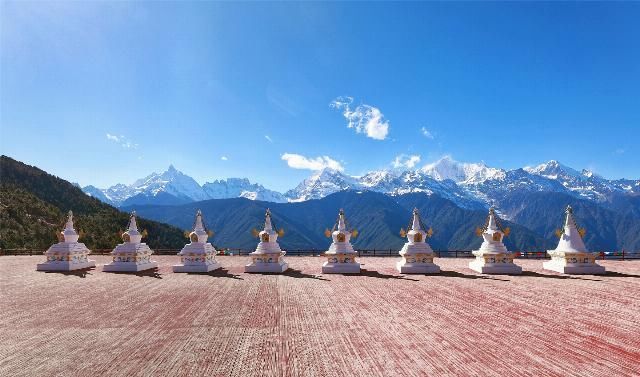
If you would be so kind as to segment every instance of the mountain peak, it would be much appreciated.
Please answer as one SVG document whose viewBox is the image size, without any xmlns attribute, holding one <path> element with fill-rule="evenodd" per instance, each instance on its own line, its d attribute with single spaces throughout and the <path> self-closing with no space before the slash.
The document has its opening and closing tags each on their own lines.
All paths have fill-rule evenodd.
<svg viewBox="0 0 640 377">
<path fill-rule="evenodd" d="M 444 156 L 435 162 L 424 166 L 420 171 L 438 181 L 451 180 L 457 183 L 468 184 L 480 183 L 490 179 L 499 179 L 504 178 L 505 174 L 504 170 L 492 168 L 488 167 L 484 162 L 474 163 L 464 163 L 456 161 L 450 156 Z"/>
<path fill-rule="evenodd" d="M 558 178 L 560 176 L 569 176 L 576 177 L 581 175 L 579 172 L 563 164 L 556 160 L 551 160 L 534 167 L 526 167 L 525 170 L 530 173 L 543 176 L 547 178 L 554 179 Z"/>
</svg>

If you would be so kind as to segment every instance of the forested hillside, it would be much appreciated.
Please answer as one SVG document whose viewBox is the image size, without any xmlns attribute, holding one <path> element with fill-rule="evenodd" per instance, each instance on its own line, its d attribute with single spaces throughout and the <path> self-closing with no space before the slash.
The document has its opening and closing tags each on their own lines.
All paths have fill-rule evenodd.
<svg viewBox="0 0 640 377">
<path fill-rule="evenodd" d="M 0 248 L 28 248 L 41 249 L 48 248 L 52 243 L 57 242 L 57 233 L 63 228 L 67 211 L 73 210 L 76 230 L 81 234 L 80 241 L 85 243 L 89 248 L 111 248 L 121 241 L 119 234 L 128 223 L 128 214 L 101 202 L 83 193 L 79 188 L 64 180 L 49 174 L 35 167 L 30 166 L 5 156 L 0 156 Z M 148 231 L 146 242 L 152 247 L 180 248 L 185 242 L 183 231 L 176 227 L 140 218 L 139 227 Z"/>
</svg>

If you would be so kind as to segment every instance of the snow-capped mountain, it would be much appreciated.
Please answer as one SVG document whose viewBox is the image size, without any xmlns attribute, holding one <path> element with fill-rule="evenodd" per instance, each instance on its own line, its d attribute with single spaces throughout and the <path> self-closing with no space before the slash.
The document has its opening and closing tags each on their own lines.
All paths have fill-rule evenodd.
<svg viewBox="0 0 640 377">
<path fill-rule="evenodd" d="M 487 167 L 484 163 L 463 163 L 455 161 L 450 156 L 446 156 L 431 164 L 425 165 L 420 171 L 438 181 L 451 180 L 458 184 L 464 185 L 481 183 L 489 179 L 498 180 L 504 178 L 506 173 L 503 169 L 499 169 Z"/>
<path fill-rule="evenodd" d="M 212 182 L 206 183 L 202 186 L 203 189 L 210 199 L 219 199 L 239 197 L 244 197 L 248 199 L 273 202 L 287 202 L 287 200 L 282 193 L 267 189 L 263 186 L 259 184 L 253 184 L 246 178 L 231 178 L 224 180 L 216 180 Z"/>
<path fill-rule="evenodd" d="M 163 192 L 182 199 L 189 199 L 193 201 L 199 201 L 209 199 L 201 186 L 192 178 L 179 171 L 171 164 L 166 171 L 160 174 L 154 172 L 150 175 L 136 181 L 130 186 L 134 195 L 143 193 L 147 196 L 156 196 L 158 193 Z"/>
<path fill-rule="evenodd" d="M 94 186 L 90 185 L 82 188 L 81 188 L 86 194 L 95 198 L 101 201 L 111 205 L 115 205 L 114 201 L 113 201 L 100 189 Z"/>
<path fill-rule="evenodd" d="M 304 201 L 312 199 L 319 199 L 336 192 L 349 189 L 357 190 L 362 188 L 356 177 L 352 177 L 344 174 L 339 171 L 330 168 L 326 168 L 315 173 L 310 177 L 306 179 L 295 188 L 285 193 L 285 195 L 290 201 L 295 202 Z"/>
<path fill-rule="evenodd" d="M 584 198 L 601 202 L 608 200 L 614 193 L 621 193 L 633 190 L 634 186 L 632 183 L 628 189 L 623 185 L 617 184 L 613 181 L 608 180 L 593 173 L 592 171 L 584 169 L 579 172 L 574 169 L 564 165 L 555 160 L 547 162 L 534 167 L 527 167 L 523 169 L 530 173 L 556 181 L 563 185 L 566 189 Z"/>
<path fill-rule="evenodd" d="M 201 186 L 191 177 L 179 171 L 172 165 L 163 173 L 153 173 L 136 181 L 130 185 L 118 184 L 105 189 L 100 189 L 93 186 L 87 186 L 83 188 L 84 192 L 102 201 L 115 206 L 129 206 L 139 204 L 156 204 L 171 205 L 204 200 L 243 197 L 253 200 L 260 200 L 276 202 L 286 202 L 284 196 L 277 192 L 269 190 L 258 184 L 251 184 L 248 179 L 231 178 L 227 180 L 218 180 Z"/>
<path fill-rule="evenodd" d="M 145 204 L 173 205 L 201 200 L 243 197 L 248 199 L 275 202 L 296 202 L 322 198 L 336 192 L 346 190 L 369 190 L 394 196 L 419 192 L 429 195 L 435 194 L 452 201 L 462 208 L 477 208 L 495 206 L 505 218 L 512 218 L 523 208 L 522 202 L 529 192 L 550 192 L 567 194 L 575 197 L 606 204 L 612 202 L 620 195 L 640 195 L 640 180 L 608 180 L 587 170 L 578 171 L 553 160 L 537 166 L 510 170 L 490 167 L 482 163 L 465 163 L 456 161 L 448 156 L 437 161 L 414 170 L 384 169 L 370 172 L 361 176 L 353 176 L 328 168 L 317 172 L 284 194 L 270 190 L 257 183 L 251 183 L 247 178 L 229 178 L 206 183 L 201 186 L 192 178 L 170 166 L 164 173 L 154 173 L 129 185 L 119 184 L 103 190 L 90 185 L 82 189 L 88 194 L 114 206 L 125 206 Z"/>
<path fill-rule="evenodd" d="M 420 192 L 430 195 L 435 194 L 450 200 L 464 208 L 473 208 L 495 206 L 505 218 L 510 218 L 522 210 L 522 200 L 528 193 L 537 192 L 565 193 L 574 197 L 600 202 L 610 200 L 613 194 L 640 193 L 640 180 L 607 180 L 587 170 L 580 172 L 552 160 L 536 167 L 510 170 L 489 167 L 483 163 L 465 163 L 456 161 L 449 157 L 445 157 L 437 161 L 415 170 L 400 171 L 393 169 L 373 171 L 361 176 L 350 176 L 338 171 L 327 169 L 315 173 L 284 195 L 291 201 L 302 201 L 312 199 L 319 199 L 338 191 L 349 189 L 374 191 L 392 195 Z"/>
</svg>

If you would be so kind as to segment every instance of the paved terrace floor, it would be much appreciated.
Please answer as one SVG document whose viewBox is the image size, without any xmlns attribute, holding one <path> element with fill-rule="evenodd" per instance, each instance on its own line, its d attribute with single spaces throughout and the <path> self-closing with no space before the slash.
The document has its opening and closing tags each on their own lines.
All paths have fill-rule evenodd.
<svg viewBox="0 0 640 377">
<path fill-rule="evenodd" d="M 0 376 L 10 376 L 372 376 L 626 376 L 640 376 L 640 261 L 600 261 L 610 272 L 605 276 L 563 276 L 540 269 L 543 261 L 517 260 L 526 271 L 522 276 L 482 276 L 466 268 L 469 259 L 436 259 L 444 272 L 438 276 L 402 276 L 393 269 L 394 258 L 360 258 L 366 270 L 360 276 L 320 275 L 321 257 L 288 257 L 291 269 L 283 276 L 246 274 L 241 271 L 247 257 L 218 257 L 224 269 L 209 275 L 173 274 L 170 266 L 178 257 L 157 256 L 161 266 L 157 272 L 134 275 L 101 272 L 107 256 L 95 256 L 100 266 L 85 273 L 36 273 L 35 266 L 43 257 L 0 256 Z"/>
</svg>

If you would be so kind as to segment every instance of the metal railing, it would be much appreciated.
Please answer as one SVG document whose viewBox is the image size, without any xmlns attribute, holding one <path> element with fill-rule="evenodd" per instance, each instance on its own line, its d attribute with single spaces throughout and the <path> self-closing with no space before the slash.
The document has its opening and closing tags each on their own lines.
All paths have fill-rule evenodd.
<svg viewBox="0 0 640 377">
<path fill-rule="evenodd" d="M 597 260 L 636 260 L 640 259 L 640 252 L 616 251 L 614 252 L 598 252 Z M 357 249 L 358 257 L 398 257 L 399 250 L 393 249 Z M 440 258 L 472 258 L 474 254 L 469 250 L 437 250 L 433 252 Z M 26 256 L 41 255 L 46 251 L 41 249 L 0 249 L 0 256 L 18 255 Z M 286 251 L 286 256 L 322 256 L 326 250 L 322 249 L 291 249 Z M 516 251 L 516 258 L 523 259 L 550 259 L 546 251 Z M 255 250 L 233 248 L 216 248 L 218 251 L 218 255 L 239 256 L 246 256 Z M 175 255 L 181 250 L 177 249 L 154 249 L 154 255 Z M 109 255 L 113 249 L 93 249 L 91 255 Z"/>
</svg>

